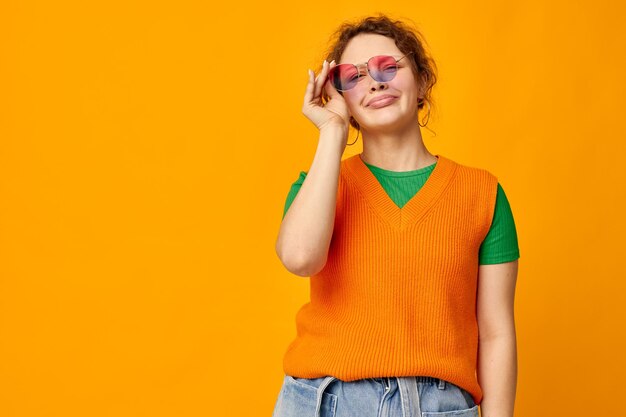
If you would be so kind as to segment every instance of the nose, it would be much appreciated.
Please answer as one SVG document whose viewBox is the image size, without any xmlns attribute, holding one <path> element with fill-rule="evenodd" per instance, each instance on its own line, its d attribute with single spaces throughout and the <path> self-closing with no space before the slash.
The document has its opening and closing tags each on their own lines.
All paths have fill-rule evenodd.
<svg viewBox="0 0 626 417">
<path fill-rule="evenodd" d="M 363 73 L 361 73 L 364 78 L 365 76 L 365 78 L 370 85 L 370 91 L 383 90 L 387 88 L 387 84 L 388 83 L 375 80 L 370 73 L 369 69 L 368 69 Z M 365 79 L 360 81 L 365 82 Z M 361 71 L 361 69 L 359 66 L 359 71 Z"/>
<path fill-rule="evenodd" d="M 387 86 L 386 82 L 383 82 L 377 81 L 370 77 L 371 82 L 370 91 L 383 90 L 387 88 Z"/>
</svg>

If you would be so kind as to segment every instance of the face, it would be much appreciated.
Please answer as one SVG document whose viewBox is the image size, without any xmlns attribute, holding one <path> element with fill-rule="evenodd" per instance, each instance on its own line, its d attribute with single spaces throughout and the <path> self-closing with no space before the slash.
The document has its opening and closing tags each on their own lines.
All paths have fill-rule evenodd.
<svg viewBox="0 0 626 417">
<path fill-rule="evenodd" d="M 398 129 L 409 123 L 416 123 L 418 99 L 420 95 L 418 84 L 408 60 L 412 59 L 413 55 L 409 55 L 397 63 L 398 68 L 395 76 L 392 80 L 385 82 L 377 82 L 368 74 L 365 65 L 360 66 L 361 73 L 366 75 L 360 78 L 355 87 L 342 93 L 352 117 L 358 122 L 362 130 L 381 130 Z M 382 35 L 368 33 L 357 35 L 349 41 L 338 63 L 365 64 L 369 58 L 379 55 L 390 55 L 399 60 L 404 54 L 397 47 L 393 39 Z M 383 94 L 387 94 L 397 97 L 388 104 L 380 106 L 370 104 L 370 100 Z"/>
</svg>

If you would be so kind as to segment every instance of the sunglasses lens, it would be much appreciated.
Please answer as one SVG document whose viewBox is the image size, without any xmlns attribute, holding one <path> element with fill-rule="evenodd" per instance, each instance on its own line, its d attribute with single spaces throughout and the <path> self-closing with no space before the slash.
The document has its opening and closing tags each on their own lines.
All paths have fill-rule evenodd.
<svg viewBox="0 0 626 417">
<path fill-rule="evenodd" d="M 350 89 L 354 87 L 358 81 L 359 74 L 357 69 L 354 65 L 348 64 L 341 64 L 336 66 L 330 71 L 328 76 L 333 85 L 337 90 L 341 91 L 345 91 Z"/>
<path fill-rule="evenodd" d="M 374 80 L 381 82 L 386 82 L 392 80 L 395 76 L 397 72 L 397 63 L 395 58 L 391 56 L 377 56 L 370 59 L 369 64 L 370 74 Z"/>
</svg>

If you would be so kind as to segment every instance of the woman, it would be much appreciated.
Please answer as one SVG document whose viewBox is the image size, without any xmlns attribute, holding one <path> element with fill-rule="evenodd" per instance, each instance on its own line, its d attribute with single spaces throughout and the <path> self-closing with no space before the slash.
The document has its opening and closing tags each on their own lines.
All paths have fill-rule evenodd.
<svg viewBox="0 0 626 417">
<path fill-rule="evenodd" d="M 276 245 L 277 254 L 287 269 L 298 276 L 310 276 L 311 300 L 296 313 L 297 337 L 288 347 L 283 361 L 284 379 L 272 417 L 311 416 L 478 417 L 478 404 L 484 416 L 513 416 L 516 381 L 516 349 L 513 302 L 519 252 L 514 222 L 507 199 L 496 177 L 486 170 L 463 165 L 444 156 L 430 153 L 423 143 L 418 116 L 427 106 L 430 117 L 431 91 L 436 79 L 434 62 L 427 55 L 419 32 L 383 15 L 340 26 L 336 39 L 317 77 L 310 71 L 302 112 L 321 132 L 312 166 L 292 185 Z M 351 124 L 363 137 L 363 153 L 341 160 Z"/>
</svg>

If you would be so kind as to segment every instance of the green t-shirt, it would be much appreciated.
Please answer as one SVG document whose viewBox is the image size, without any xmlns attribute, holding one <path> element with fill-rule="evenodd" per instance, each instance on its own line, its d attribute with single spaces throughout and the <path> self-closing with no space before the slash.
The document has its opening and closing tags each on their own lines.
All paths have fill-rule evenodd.
<svg viewBox="0 0 626 417">
<path fill-rule="evenodd" d="M 515 224 L 511 208 L 502 186 L 498 183 L 497 195 L 493 220 L 489 231 L 482 243 L 479 252 L 479 264 L 493 264 L 509 262 L 520 258 L 520 254 Z M 435 167 L 436 163 L 416 170 L 402 172 L 386 170 L 364 162 L 376 177 L 391 199 L 401 208 L 421 189 Z M 296 196 L 307 175 L 306 171 L 301 171 L 297 180 L 292 184 L 285 203 L 283 214 L 283 218 Z"/>
</svg>

